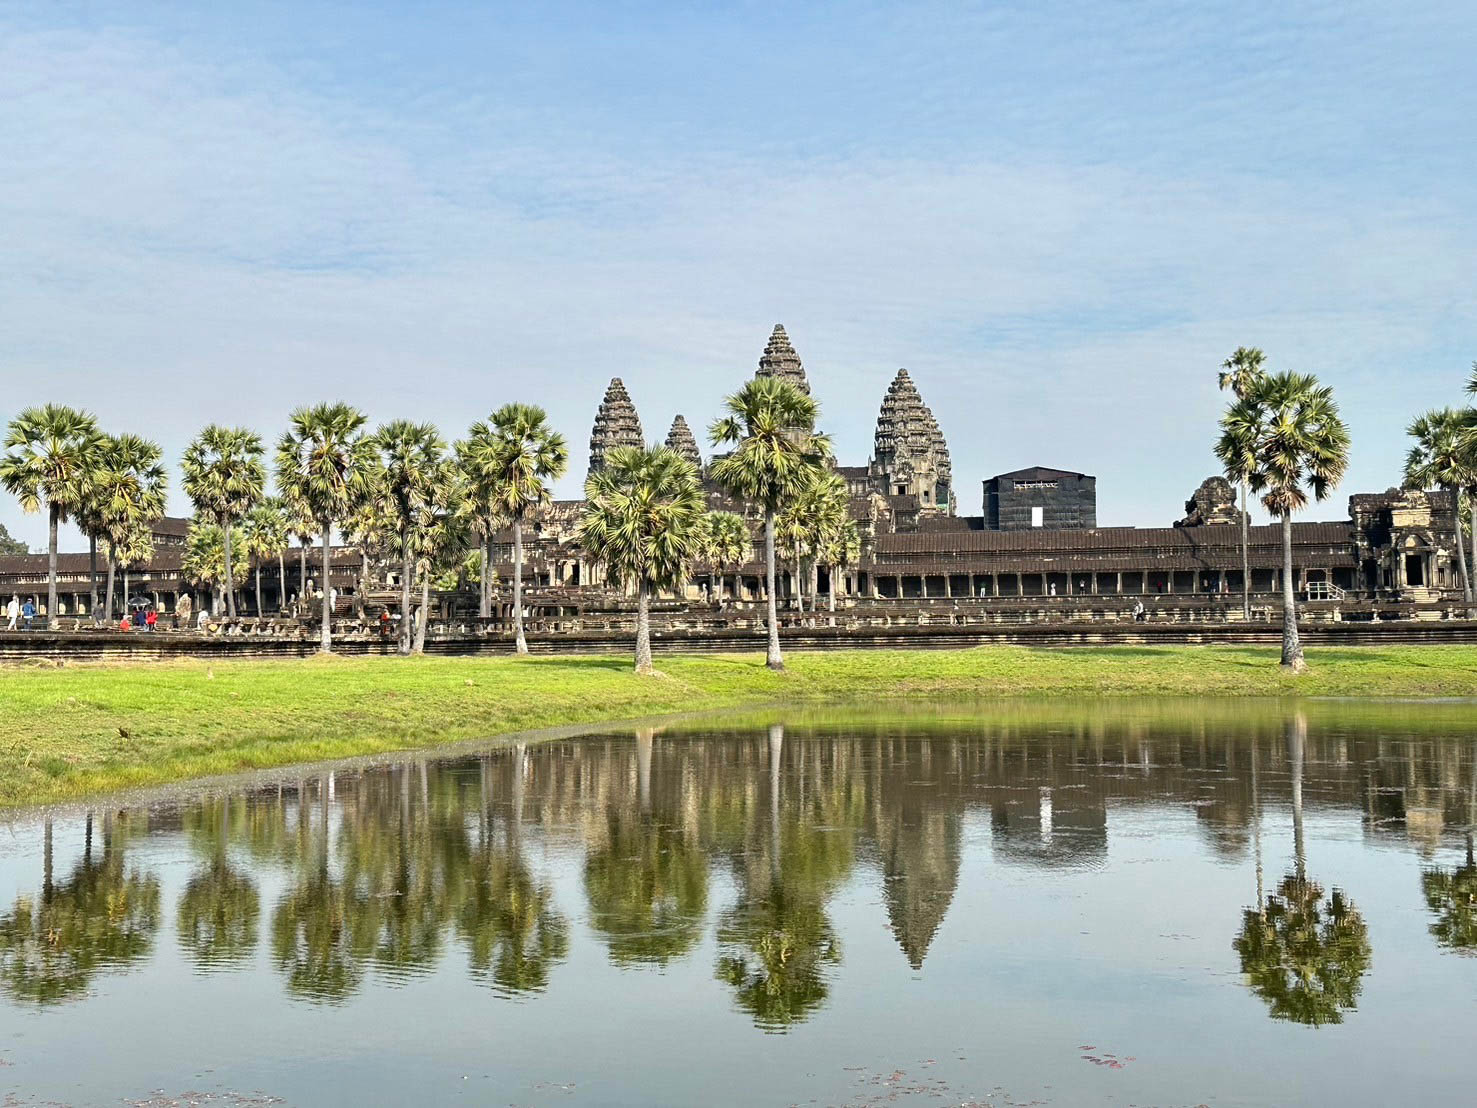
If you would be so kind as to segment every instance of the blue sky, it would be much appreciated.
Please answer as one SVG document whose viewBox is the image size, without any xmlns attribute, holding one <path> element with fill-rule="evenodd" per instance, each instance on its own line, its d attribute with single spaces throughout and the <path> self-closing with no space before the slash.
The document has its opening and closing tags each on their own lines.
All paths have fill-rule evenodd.
<svg viewBox="0 0 1477 1108">
<path fill-rule="evenodd" d="M 1275 368 L 1316 372 L 1335 388 L 1355 436 L 1350 477 L 1318 516 L 1341 517 L 1347 493 L 1396 484 L 1410 415 L 1455 401 L 1477 349 L 1477 83 L 1471 61 L 1477 18 L 1472 4 L 1298 4 L 670 4 L 0 3 L 0 420 L 48 399 L 90 406 L 109 428 L 149 432 L 174 458 L 204 422 L 243 422 L 275 437 L 292 405 L 349 399 L 378 420 L 404 415 L 436 421 L 450 437 L 510 398 L 542 403 L 570 440 L 575 461 L 561 494 L 577 493 L 592 416 L 608 378 L 623 376 L 654 439 L 679 411 L 700 428 L 753 367 L 773 322 L 787 324 L 845 462 L 865 462 L 880 399 L 895 369 L 906 365 L 949 436 L 961 511 L 978 512 L 983 477 L 1034 463 L 1096 472 L 1103 524 L 1167 524 L 1213 463 L 1216 365 L 1238 344 L 1262 345 Z M 0 523 L 35 545 L 45 527 L 0 496 Z"/>
</svg>

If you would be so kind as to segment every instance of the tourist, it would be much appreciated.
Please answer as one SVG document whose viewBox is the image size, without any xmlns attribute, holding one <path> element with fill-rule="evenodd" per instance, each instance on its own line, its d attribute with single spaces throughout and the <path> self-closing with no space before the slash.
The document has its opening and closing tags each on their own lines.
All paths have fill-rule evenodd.
<svg viewBox="0 0 1477 1108">
<path fill-rule="evenodd" d="M 133 622 L 130 616 L 125 613 L 120 621 L 118 629 L 123 632 L 127 632 L 133 629 Z"/>
<path fill-rule="evenodd" d="M 151 607 L 145 614 L 145 629 L 150 632 L 155 631 L 157 623 L 157 611 Z"/>
<path fill-rule="evenodd" d="M 12 595 L 6 608 L 6 614 L 8 618 L 6 631 L 15 631 L 17 628 L 17 623 L 20 613 L 20 604 L 17 595 Z"/>
<path fill-rule="evenodd" d="M 196 627 L 197 631 L 204 632 L 206 628 L 207 621 L 209 617 L 209 612 L 207 607 L 202 606 L 198 614 L 196 622 Z"/>
<path fill-rule="evenodd" d="M 388 639 L 390 633 L 391 617 L 387 607 L 381 610 L 379 622 L 381 638 Z"/>
<path fill-rule="evenodd" d="M 193 609 L 193 602 L 190 596 L 186 594 L 178 598 L 175 613 L 176 618 L 175 625 L 177 630 L 184 630 L 188 629 Z"/>
<path fill-rule="evenodd" d="M 1133 617 L 1135 622 L 1145 622 L 1146 618 L 1146 609 L 1141 599 L 1136 599 L 1133 609 Z"/>
<path fill-rule="evenodd" d="M 25 630 L 29 631 L 33 630 L 33 621 L 37 613 L 36 605 L 32 599 L 28 598 L 24 603 L 21 610 L 22 616 L 25 622 Z"/>
</svg>

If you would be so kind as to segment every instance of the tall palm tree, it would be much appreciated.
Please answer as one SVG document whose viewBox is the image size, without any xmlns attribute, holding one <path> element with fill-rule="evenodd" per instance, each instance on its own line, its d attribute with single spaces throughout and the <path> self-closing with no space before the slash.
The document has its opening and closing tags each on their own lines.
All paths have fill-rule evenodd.
<svg viewBox="0 0 1477 1108">
<path fill-rule="evenodd" d="M 322 561 L 323 575 L 320 650 L 331 652 L 331 536 L 334 525 L 345 520 L 373 489 L 377 467 L 374 444 L 363 432 L 366 416 L 345 403 L 325 403 L 295 410 L 277 448 L 276 473 L 278 487 L 290 502 L 300 502 L 315 521 L 322 538 Z"/>
<path fill-rule="evenodd" d="M 264 498 L 251 508 L 243 520 L 244 547 L 254 566 L 256 616 L 264 615 L 262 596 L 261 577 L 263 564 L 275 558 L 278 562 L 279 576 L 285 585 L 283 557 L 291 539 L 289 523 L 280 498 Z"/>
<path fill-rule="evenodd" d="M 106 609 L 108 619 L 112 618 L 115 572 L 118 564 L 136 564 L 152 555 L 151 525 L 163 516 L 166 506 L 167 474 L 162 462 L 162 450 L 157 444 L 132 434 L 105 437 L 99 452 L 99 462 L 92 479 L 89 512 L 108 550 Z"/>
<path fill-rule="evenodd" d="M 1474 600 L 1463 536 L 1464 491 L 1477 481 L 1477 461 L 1465 435 L 1468 418 L 1465 413 L 1448 408 L 1428 411 L 1413 421 L 1406 431 L 1415 441 L 1408 451 L 1404 475 L 1406 487 L 1421 489 L 1437 487 L 1453 494 L 1457 521 L 1456 545 L 1464 598 L 1469 604 Z"/>
<path fill-rule="evenodd" d="M 1223 362 L 1218 378 L 1219 387 L 1222 391 L 1229 389 L 1238 403 L 1244 400 L 1265 376 L 1265 354 L 1258 348 L 1238 347 L 1236 351 Z M 1248 477 L 1244 466 L 1227 463 L 1227 476 L 1237 482 L 1240 494 L 1240 520 L 1241 534 L 1243 610 L 1245 620 L 1250 620 L 1249 523 L 1248 506 Z"/>
<path fill-rule="evenodd" d="M 696 467 L 668 447 L 611 449 L 603 466 L 590 475 L 586 485 L 587 505 L 578 531 L 582 547 L 603 561 L 616 584 L 634 581 L 637 595 L 636 673 L 652 673 L 648 601 L 653 590 L 682 587 L 695 548 L 697 521 L 703 513 L 704 502 Z"/>
<path fill-rule="evenodd" d="M 29 514 L 45 507 L 49 517 L 47 618 L 49 629 L 59 627 L 57 604 L 58 527 L 88 503 L 90 477 L 95 470 L 103 437 L 92 414 L 67 407 L 51 404 L 25 409 L 10 423 L 3 447 L 5 454 L 0 459 L 0 484 L 19 499 L 22 509 Z"/>
<path fill-rule="evenodd" d="M 466 529 L 477 538 L 479 559 L 482 568 L 479 572 L 479 618 L 489 620 L 491 613 L 491 573 L 489 568 L 493 563 L 491 548 L 494 535 L 504 522 L 499 516 L 495 496 L 498 482 L 486 463 L 491 455 L 495 434 L 489 421 L 480 421 L 470 426 L 468 438 L 454 443 L 453 454 L 465 486 L 463 509 L 467 516 Z"/>
<path fill-rule="evenodd" d="M 1283 537 L 1283 643 L 1281 664 L 1298 673 L 1307 669 L 1298 633 L 1292 562 L 1292 514 L 1307 505 L 1310 493 L 1315 501 L 1323 501 L 1344 475 L 1348 463 L 1349 435 L 1329 388 L 1310 375 L 1283 373 L 1265 377 L 1244 399 L 1235 403 L 1222 419 L 1222 435 L 1215 450 L 1228 469 L 1249 460 L 1247 477 L 1251 490 L 1260 494 L 1265 508 L 1281 520 Z"/>
<path fill-rule="evenodd" d="M 760 507 L 764 512 L 768 635 L 767 666 L 777 670 L 783 668 L 777 624 L 775 568 L 775 520 L 777 512 L 803 487 L 810 474 L 830 457 L 830 439 L 814 431 L 819 409 L 814 399 L 789 382 L 777 377 L 756 377 L 725 401 L 727 414 L 712 423 L 708 433 L 714 446 L 732 446 L 736 449 L 712 463 L 711 477 L 734 495 Z"/>
<path fill-rule="evenodd" d="M 458 572 L 468 543 L 469 533 L 464 525 L 467 517 L 462 507 L 465 496 L 464 482 L 452 459 L 442 458 L 429 474 L 425 498 L 416 513 L 412 534 L 415 570 L 418 575 L 420 587 L 419 617 L 416 621 L 413 648 L 414 654 L 423 654 L 430 613 L 430 591 L 432 579 Z"/>
<path fill-rule="evenodd" d="M 185 549 L 181 562 L 181 574 L 186 580 L 205 586 L 213 592 L 225 581 L 223 531 L 216 523 L 198 519 L 191 522 L 187 532 Z"/>
<path fill-rule="evenodd" d="M 493 412 L 487 421 L 472 425 L 460 459 L 477 513 L 488 520 L 502 518 L 511 522 L 514 542 L 513 606 L 516 652 L 527 654 L 522 605 L 522 574 L 523 562 L 522 525 L 530 511 L 550 502 L 550 483 L 564 475 L 568 464 L 568 451 L 565 439 L 548 425 L 546 413 L 540 407 L 512 402 Z"/>
<path fill-rule="evenodd" d="M 438 478 L 446 446 L 433 424 L 417 424 L 407 420 L 396 420 L 382 426 L 373 438 L 380 457 L 382 498 L 388 518 L 398 539 L 398 549 L 402 559 L 400 653 L 408 656 L 412 651 L 411 589 L 415 573 L 417 553 L 417 533 L 432 495 L 432 485 Z"/>
<path fill-rule="evenodd" d="M 742 517 L 735 513 L 722 511 L 707 512 L 707 556 L 719 573 L 719 595 L 722 590 L 721 574 L 725 568 L 731 568 L 735 574 L 732 593 L 737 600 L 739 590 L 736 574 L 740 567 L 751 559 L 753 552 L 753 541 L 747 524 Z"/>
<path fill-rule="evenodd" d="M 279 498 L 283 503 L 291 535 L 299 543 L 298 612 L 300 616 L 306 609 L 308 570 L 308 554 L 317 537 L 318 525 L 309 506 L 282 491 L 279 485 Z M 286 586 L 284 581 L 284 602 L 286 597 Z"/>
<path fill-rule="evenodd" d="M 182 459 L 183 485 L 198 514 L 218 524 L 222 528 L 227 616 L 234 619 L 237 614 L 232 557 L 232 529 L 262 497 L 266 479 L 263 444 L 259 435 L 247 428 L 228 428 L 213 424 L 206 426 L 187 448 Z"/>
<path fill-rule="evenodd" d="M 848 518 L 849 494 L 845 480 L 830 468 L 816 468 L 807 483 L 800 491 L 785 514 L 796 516 L 801 528 L 800 559 L 804 564 L 800 568 L 810 590 L 810 608 L 816 610 L 818 589 L 818 569 L 820 552 L 832 534 L 840 530 Z"/>
</svg>

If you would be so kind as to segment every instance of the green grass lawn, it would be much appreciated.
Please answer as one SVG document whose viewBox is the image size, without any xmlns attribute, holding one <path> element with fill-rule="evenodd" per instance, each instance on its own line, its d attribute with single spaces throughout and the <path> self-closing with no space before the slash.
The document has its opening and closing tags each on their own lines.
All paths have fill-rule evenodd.
<svg viewBox="0 0 1477 1108">
<path fill-rule="evenodd" d="M 427 746 L 549 726 L 740 706 L 946 698 L 1069 696 L 1477 696 L 1477 647 L 1329 647 L 1310 652 L 1311 672 L 1296 678 L 1279 670 L 1275 647 L 1115 647 L 1045 650 L 997 646 L 955 651 L 850 651 L 792 654 L 785 673 L 770 673 L 759 655 L 658 656 L 659 678 L 636 678 L 625 657 L 479 658 L 320 658 L 282 661 L 178 662 L 0 668 L 0 805 L 48 802 L 113 788 L 153 784 L 241 770 Z"/>
</svg>

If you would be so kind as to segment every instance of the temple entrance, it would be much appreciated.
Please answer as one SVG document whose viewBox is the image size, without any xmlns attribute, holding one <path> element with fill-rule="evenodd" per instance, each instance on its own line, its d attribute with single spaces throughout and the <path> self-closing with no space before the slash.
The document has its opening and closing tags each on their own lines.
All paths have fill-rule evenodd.
<svg viewBox="0 0 1477 1108">
<path fill-rule="evenodd" d="M 1416 554 L 1407 554 L 1405 558 L 1405 576 L 1407 585 L 1414 587 L 1421 587 L 1425 586 L 1424 569 L 1424 559 L 1422 555 Z"/>
</svg>

